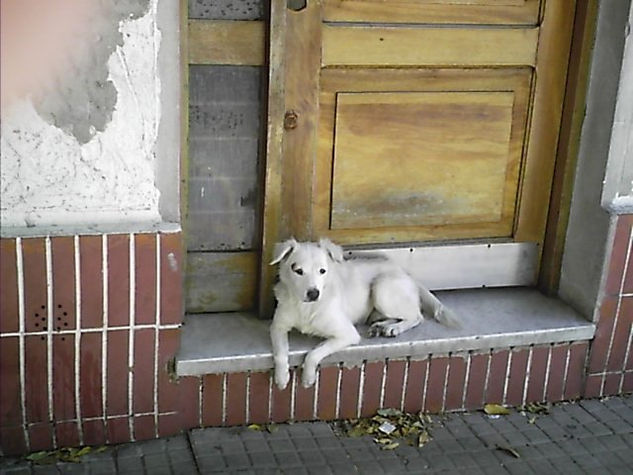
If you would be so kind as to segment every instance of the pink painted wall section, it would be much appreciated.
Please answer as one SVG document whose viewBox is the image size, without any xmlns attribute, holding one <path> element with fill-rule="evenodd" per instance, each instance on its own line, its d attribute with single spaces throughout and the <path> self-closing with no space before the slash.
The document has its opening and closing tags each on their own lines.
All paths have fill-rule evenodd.
<svg viewBox="0 0 633 475">
<path fill-rule="evenodd" d="M 5 239 L 0 240 L 0 378 L 0 454 L 16 454 L 55 447 L 116 443 L 171 434 L 180 431 L 183 425 L 197 425 L 199 408 L 188 401 L 186 409 L 180 397 L 191 393 L 197 402 L 197 380 L 175 382 L 167 373 L 167 364 L 178 348 L 182 315 L 181 235 L 151 233 Z M 181 414 L 193 412 L 196 417 L 183 419 Z"/>
<path fill-rule="evenodd" d="M 604 296 L 600 310 L 600 316 L 595 337 L 590 351 L 587 375 L 583 393 L 584 397 L 598 397 L 633 391 L 633 227 L 633 215 L 625 215 L 618 218 L 604 291 Z"/>
</svg>

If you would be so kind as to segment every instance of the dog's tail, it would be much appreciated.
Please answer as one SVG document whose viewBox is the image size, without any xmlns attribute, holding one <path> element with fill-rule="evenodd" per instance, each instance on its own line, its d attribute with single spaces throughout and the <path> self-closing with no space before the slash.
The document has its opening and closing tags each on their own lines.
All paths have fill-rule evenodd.
<svg viewBox="0 0 633 475">
<path fill-rule="evenodd" d="M 422 285 L 418 284 L 420 295 L 420 302 L 423 314 L 432 316 L 433 319 L 446 326 L 454 328 L 461 328 L 461 321 L 457 315 L 452 310 L 447 307 L 425 287 Z"/>
</svg>

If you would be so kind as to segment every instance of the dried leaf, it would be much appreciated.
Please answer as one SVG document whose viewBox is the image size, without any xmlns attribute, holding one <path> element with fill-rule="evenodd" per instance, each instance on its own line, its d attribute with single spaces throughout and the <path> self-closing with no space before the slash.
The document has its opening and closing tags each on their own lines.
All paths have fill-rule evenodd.
<svg viewBox="0 0 633 475">
<path fill-rule="evenodd" d="M 75 455 L 78 457 L 81 457 L 88 454 L 92 451 L 92 447 L 88 446 L 86 446 L 77 451 Z M 105 449 L 105 447 L 102 448 Z"/>
<path fill-rule="evenodd" d="M 510 410 L 507 408 L 501 405 L 497 404 L 485 404 L 484 408 L 484 412 L 489 415 L 506 415 L 510 414 Z"/>
<path fill-rule="evenodd" d="M 278 431 L 279 429 L 277 425 L 273 423 L 266 425 L 266 430 L 270 433 L 274 433 Z"/>
<path fill-rule="evenodd" d="M 514 449 L 510 447 L 496 445 L 496 449 L 504 452 L 516 458 L 520 458 L 520 454 Z"/>
<path fill-rule="evenodd" d="M 532 414 L 549 414 L 549 405 L 545 403 L 538 402 L 534 402 L 526 405 L 522 407 L 522 411 L 523 410 Z"/>
<path fill-rule="evenodd" d="M 26 455 L 26 460 L 28 460 L 34 462 L 38 462 L 50 456 L 49 452 L 45 451 L 41 451 L 39 452 L 32 453 L 27 456 Z"/>
<path fill-rule="evenodd" d="M 399 442 L 395 441 L 392 442 L 388 444 L 380 446 L 382 450 L 393 450 L 399 446 L 400 445 Z"/>
<path fill-rule="evenodd" d="M 425 432 L 420 433 L 418 437 L 417 444 L 418 447 L 422 447 L 431 440 L 431 438 L 427 431 L 423 431 Z"/>
<path fill-rule="evenodd" d="M 377 412 L 378 415 L 384 417 L 398 417 L 402 415 L 403 414 L 400 410 L 393 408 L 385 408 L 381 409 L 378 409 Z"/>
<path fill-rule="evenodd" d="M 264 428 L 259 424 L 256 424 L 255 423 L 248 425 L 247 428 L 254 431 L 260 431 Z"/>
</svg>

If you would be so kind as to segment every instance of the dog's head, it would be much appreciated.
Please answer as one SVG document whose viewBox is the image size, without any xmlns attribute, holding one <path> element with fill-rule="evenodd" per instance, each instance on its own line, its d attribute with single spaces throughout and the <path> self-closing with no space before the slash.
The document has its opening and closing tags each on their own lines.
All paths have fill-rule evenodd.
<svg viewBox="0 0 633 475">
<path fill-rule="evenodd" d="M 326 287 L 327 280 L 333 264 L 343 262 L 343 249 L 326 239 L 321 239 L 318 243 L 304 242 L 298 242 L 293 238 L 277 245 L 271 265 L 280 264 L 279 272 L 280 280 L 285 284 L 298 300 L 307 303 L 315 302 L 320 299 Z"/>
</svg>

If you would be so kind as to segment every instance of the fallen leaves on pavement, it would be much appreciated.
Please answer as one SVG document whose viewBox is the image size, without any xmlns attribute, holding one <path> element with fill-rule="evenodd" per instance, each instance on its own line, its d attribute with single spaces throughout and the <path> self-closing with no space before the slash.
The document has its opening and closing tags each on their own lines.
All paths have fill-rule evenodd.
<svg viewBox="0 0 633 475">
<path fill-rule="evenodd" d="M 376 415 L 370 418 L 354 419 L 348 419 L 334 423 L 336 432 L 349 437 L 373 436 L 376 443 L 384 450 L 392 450 L 404 443 L 417 447 L 422 447 L 431 440 L 430 430 L 434 422 L 429 415 L 408 413 L 392 408 L 378 409 Z"/>
</svg>

